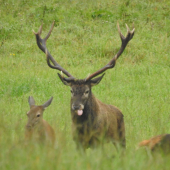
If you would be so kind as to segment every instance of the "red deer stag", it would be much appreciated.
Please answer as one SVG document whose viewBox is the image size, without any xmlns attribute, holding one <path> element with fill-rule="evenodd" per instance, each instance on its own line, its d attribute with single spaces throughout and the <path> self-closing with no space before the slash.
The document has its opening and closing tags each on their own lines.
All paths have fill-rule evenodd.
<svg viewBox="0 0 170 170">
<path fill-rule="evenodd" d="M 50 30 L 45 39 L 41 39 L 42 25 L 40 27 L 38 32 L 34 33 L 36 37 L 36 41 L 38 46 L 46 55 L 47 63 L 50 68 L 56 69 L 61 71 L 68 77 L 64 77 L 62 74 L 58 74 L 59 77 L 64 84 L 71 87 L 71 106 L 72 128 L 73 138 L 76 143 L 77 148 L 81 147 L 85 149 L 89 147 L 95 147 L 99 144 L 103 144 L 103 140 L 108 141 L 112 141 L 117 149 L 117 143 L 124 148 L 126 147 L 125 134 L 125 130 L 123 114 L 121 112 L 118 108 L 112 105 L 108 105 L 103 103 L 94 96 L 91 90 L 92 86 L 96 85 L 100 82 L 104 75 L 104 73 L 101 77 L 93 78 L 109 69 L 114 67 L 119 56 L 121 55 L 129 41 L 133 38 L 135 27 L 131 32 L 126 24 L 127 30 L 127 35 L 128 36 L 124 37 L 121 32 L 118 23 L 118 30 L 122 43 L 120 50 L 118 52 L 107 65 L 90 75 L 84 79 L 77 79 L 71 75 L 68 71 L 61 67 L 55 60 L 47 49 L 46 46 L 46 42 L 50 35 L 54 26 L 54 21 Z"/>
<path fill-rule="evenodd" d="M 36 107 L 34 99 L 31 95 L 28 100 L 30 107 L 30 111 L 27 112 L 28 120 L 28 121 L 25 127 L 25 138 L 27 141 L 30 140 L 36 140 L 42 143 L 45 142 L 46 142 L 46 144 L 54 145 L 55 139 L 55 134 L 53 129 L 43 118 L 43 113 L 46 107 L 47 107 L 51 104 L 53 97 L 52 97 L 46 102 L 43 105 L 37 106 Z"/>
<path fill-rule="evenodd" d="M 170 155 L 170 134 L 162 134 L 164 135 L 159 135 L 152 138 L 148 140 L 143 140 L 145 141 L 140 142 L 138 146 L 140 147 L 144 147 L 144 146 L 149 149 L 153 152 L 162 152 L 166 154 L 168 154 L 169 153 Z"/>
</svg>

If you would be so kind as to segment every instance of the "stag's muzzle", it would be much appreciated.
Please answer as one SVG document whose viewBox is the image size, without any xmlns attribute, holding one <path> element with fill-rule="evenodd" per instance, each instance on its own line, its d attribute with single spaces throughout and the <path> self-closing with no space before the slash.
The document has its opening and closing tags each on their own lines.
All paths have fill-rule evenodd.
<svg viewBox="0 0 170 170">
<path fill-rule="evenodd" d="M 81 116 L 83 113 L 84 106 L 82 104 L 76 105 L 73 104 L 72 107 L 72 109 L 76 112 L 78 116 Z"/>
</svg>

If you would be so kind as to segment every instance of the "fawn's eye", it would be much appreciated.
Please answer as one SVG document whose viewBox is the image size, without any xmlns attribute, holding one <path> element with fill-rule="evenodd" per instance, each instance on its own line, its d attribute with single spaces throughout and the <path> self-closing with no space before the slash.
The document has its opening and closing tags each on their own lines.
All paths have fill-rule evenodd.
<svg viewBox="0 0 170 170">
<path fill-rule="evenodd" d="M 40 117 L 39 113 L 37 116 L 38 117 Z"/>
<path fill-rule="evenodd" d="M 73 90 L 70 90 L 72 94 L 73 94 Z"/>
<path fill-rule="evenodd" d="M 89 92 L 89 90 L 85 91 L 85 94 L 88 94 Z"/>
</svg>

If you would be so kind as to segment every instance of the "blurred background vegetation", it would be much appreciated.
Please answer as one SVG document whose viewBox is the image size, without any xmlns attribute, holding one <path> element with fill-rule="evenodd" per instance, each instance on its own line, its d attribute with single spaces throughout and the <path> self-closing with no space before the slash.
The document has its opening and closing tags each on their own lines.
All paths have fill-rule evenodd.
<svg viewBox="0 0 170 170">
<path fill-rule="evenodd" d="M 169 77 L 170 69 L 170 0 L 122 0 L 118 1 L 110 0 L 46 0 L 48 1 L 32 0 L 28 1 L 24 0 L 0 0 L 0 151 L 0 169 L 63 169 L 131 169 L 155 169 L 168 169 L 170 164 L 167 157 L 160 157 L 155 160 L 151 159 L 143 150 L 136 151 L 136 146 L 141 140 L 146 139 L 159 134 L 170 133 L 170 118 L 169 114 L 170 106 L 170 91 L 169 93 L 170 81 Z M 45 55 L 38 48 L 32 30 L 38 31 L 40 25 L 43 23 L 43 37 L 48 31 L 54 19 L 55 21 L 55 26 L 47 44 L 48 49 L 59 64 L 66 69 L 77 78 L 83 78 L 107 64 L 120 48 L 121 43 L 117 29 L 117 22 L 119 22 L 122 33 L 126 35 L 126 29 L 125 22 L 131 29 L 134 22 L 135 30 L 135 36 L 129 43 L 121 57 L 118 60 L 115 68 L 107 71 L 105 76 L 99 85 L 93 88 L 94 95 L 105 103 L 117 106 L 124 114 L 126 128 L 127 150 L 124 157 L 120 157 L 112 144 L 106 144 L 104 153 L 100 148 L 95 150 L 88 149 L 86 155 L 81 155 L 76 149 L 71 134 L 70 97 L 70 92 L 69 88 L 61 83 L 57 75 L 58 70 L 53 70 L 48 67 L 45 60 Z M 50 96 L 54 96 L 54 100 L 51 105 L 44 113 L 44 118 L 55 128 L 57 139 L 56 149 L 40 146 L 36 143 L 28 147 L 24 145 L 24 127 L 27 120 L 26 113 L 29 109 L 28 98 L 31 94 L 39 104 L 41 104 L 50 98 Z"/>
</svg>

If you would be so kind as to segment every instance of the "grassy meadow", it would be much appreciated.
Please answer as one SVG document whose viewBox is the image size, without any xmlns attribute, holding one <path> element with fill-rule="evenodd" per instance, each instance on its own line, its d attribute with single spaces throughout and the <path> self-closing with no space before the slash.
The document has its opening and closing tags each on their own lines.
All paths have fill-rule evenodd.
<svg viewBox="0 0 170 170">
<path fill-rule="evenodd" d="M 136 150 L 136 146 L 140 141 L 159 134 L 170 133 L 170 16 L 170 0 L 122 0 L 118 1 L 110 0 L 49 0 L 45 1 L 41 0 L 30 1 L 22 0 L 0 0 L 0 170 L 16 169 L 19 170 L 36 169 L 87 170 L 104 170 L 108 169 L 123 170 L 146 170 L 169 169 L 170 165 L 169 158 L 160 156 L 154 160 L 146 153 L 144 149 Z M 76 77 L 81 79 L 94 72 L 108 63 L 120 48 L 121 42 L 117 29 L 117 22 L 119 22 L 122 33 L 126 36 L 126 29 L 125 22 L 131 29 L 134 22 L 135 28 L 135 34 L 133 38 L 129 43 L 124 52 L 118 60 L 114 69 L 107 70 L 105 75 L 99 85 L 93 87 L 93 92 L 97 98 L 105 103 L 115 105 L 123 112 L 125 121 L 127 147 L 125 156 L 118 155 L 112 144 L 106 144 L 104 152 L 99 148 L 95 150 L 88 149 L 86 154 L 82 155 L 77 151 L 71 135 L 70 95 L 70 88 L 62 84 L 57 74 L 59 71 L 51 69 L 47 66 L 45 55 L 37 46 L 35 37 L 32 31 L 33 29 L 37 32 L 41 23 L 44 23 L 43 28 L 42 36 L 46 35 L 50 28 L 54 19 L 55 21 L 55 26 L 51 35 L 47 42 L 48 49 L 58 63 Z M 48 121 L 55 130 L 56 133 L 57 143 L 55 148 L 40 146 L 36 143 L 30 146 L 24 145 L 24 128 L 27 121 L 26 113 L 29 109 L 28 98 L 31 94 L 34 98 L 37 104 L 42 104 L 52 96 L 54 97 L 52 104 L 48 107 L 44 113 L 44 119 Z"/>
</svg>

